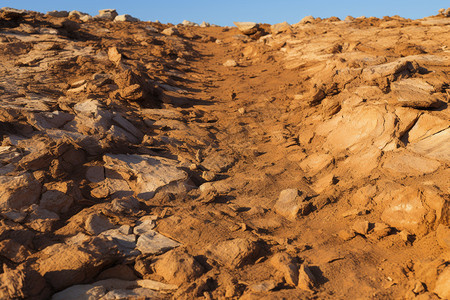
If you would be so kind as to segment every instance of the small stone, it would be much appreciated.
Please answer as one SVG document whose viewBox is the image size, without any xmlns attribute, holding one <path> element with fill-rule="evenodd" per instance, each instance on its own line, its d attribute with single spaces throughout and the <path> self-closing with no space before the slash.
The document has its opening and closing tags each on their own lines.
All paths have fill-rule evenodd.
<svg viewBox="0 0 450 300">
<path fill-rule="evenodd" d="M 293 260 L 288 254 L 284 253 L 276 253 L 270 260 L 271 265 L 281 272 L 282 273 L 287 284 L 294 286 L 297 286 L 299 273 L 297 265 L 293 263 Z"/>
<path fill-rule="evenodd" d="M 412 291 L 416 294 L 420 294 L 426 291 L 425 287 L 423 283 L 419 281 L 417 281 L 414 285 L 414 287 Z"/>
<path fill-rule="evenodd" d="M 238 109 L 238 111 L 240 114 L 244 114 L 246 112 L 245 108 L 242 107 Z"/>
<path fill-rule="evenodd" d="M 216 173 L 212 171 L 204 171 L 202 174 L 202 178 L 206 181 L 213 181 L 216 177 Z"/>
<path fill-rule="evenodd" d="M 237 62 L 235 60 L 231 59 L 227 60 L 224 64 L 223 62 L 223 66 L 228 67 L 234 67 L 238 66 Z"/>
<path fill-rule="evenodd" d="M 115 9 L 102 9 L 104 10 L 99 10 L 99 15 L 96 16 L 96 18 L 108 20 L 113 21 L 118 14 Z"/>
<path fill-rule="evenodd" d="M 239 31 L 246 35 L 250 35 L 256 33 L 258 29 L 258 24 L 254 22 L 232 22 L 235 24 Z"/>
<path fill-rule="evenodd" d="M 167 28 L 160 32 L 164 35 L 170 36 L 177 35 L 179 34 L 178 30 L 176 28 L 170 27 L 171 28 Z"/>
<path fill-rule="evenodd" d="M 435 285 L 433 292 L 437 294 L 441 299 L 450 299 L 450 268 L 448 265 L 441 273 L 438 278 Z"/>
<path fill-rule="evenodd" d="M 133 233 L 137 235 L 145 234 L 147 232 L 151 230 L 156 226 L 155 221 L 157 218 L 157 216 L 149 215 L 151 216 L 145 216 L 139 219 L 139 220 L 133 230 Z"/>
<path fill-rule="evenodd" d="M 181 24 L 184 26 L 198 26 L 198 24 L 194 22 L 186 20 L 184 20 Z"/>
<path fill-rule="evenodd" d="M 173 248 L 177 247 L 181 244 L 152 230 L 148 230 L 145 234 L 143 234 L 138 238 L 137 243 L 137 248 L 141 253 L 146 254 L 156 254 L 163 253 Z"/>
<path fill-rule="evenodd" d="M 89 166 L 86 172 L 86 179 L 93 183 L 97 183 L 102 181 L 105 180 L 105 171 L 103 166 Z"/>
<path fill-rule="evenodd" d="M 350 240 L 356 236 L 355 231 L 350 229 L 345 229 L 347 230 L 343 230 L 339 231 L 338 236 L 345 241 L 346 241 Z"/>
<path fill-rule="evenodd" d="M 64 18 L 69 16 L 69 12 L 67 11 L 60 11 L 55 10 L 47 12 L 48 17 L 49 16 L 61 18 Z"/>
<path fill-rule="evenodd" d="M 387 224 L 381 223 L 375 223 L 371 236 L 376 238 L 377 239 L 381 239 L 384 237 L 388 236 L 391 232 L 391 226 L 390 228 Z"/>
<path fill-rule="evenodd" d="M 443 224 L 439 224 L 436 231 L 436 238 L 440 246 L 444 248 L 445 249 L 450 249 L 450 227 Z"/>
<path fill-rule="evenodd" d="M 268 292 L 276 288 L 277 284 L 274 280 L 268 280 L 257 283 L 248 286 L 248 288 L 252 291 L 257 293 Z"/>
<path fill-rule="evenodd" d="M 301 290 L 311 291 L 314 287 L 316 279 L 315 278 L 308 266 L 304 264 L 303 263 L 300 267 L 299 271 L 298 284 L 298 288 L 303 289 Z"/>
<path fill-rule="evenodd" d="M 357 233 L 362 235 L 366 235 L 368 233 L 369 229 L 369 222 L 367 221 L 356 221 L 353 226 L 352 229 Z"/>
<path fill-rule="evenodd" d="M 93 198 L 100 199 L 108 197 L 110 195 L 110 191 L 108 187 L 104 185 L 101 185 L 97 187 L 93 189 L 92 189 L 90 193 Z"/>
<path fill-rule="evenodd" d="M 290 220 L 295 220 L 298 215 L 304 215 L 308 213 L 311 209 L 311 203 L 305 201 L 306 195 L 297 189 L 286 189 L 281 192 L 277 201 L 274 207 L 275 211 L 279 214 Z"/>
<path fill-rule="evenodd" d="M 200 27 L 205 28 L 206 27 L 210 27 L 210 23 L 203 21 L 200 25 Z"/>
</svg>

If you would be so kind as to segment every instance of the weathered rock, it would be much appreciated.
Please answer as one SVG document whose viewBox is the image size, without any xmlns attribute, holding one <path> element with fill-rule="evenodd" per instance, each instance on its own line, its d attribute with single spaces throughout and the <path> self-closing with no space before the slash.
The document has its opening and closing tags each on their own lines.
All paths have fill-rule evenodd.
<svg viewBox="0 0 450 300">
<path fill-rule="evenodd" d="M 123 264 L 119 264 L 119 265 L 114 266 L 103 271 L 96 277 L 96 280 L 115 279 L 130 281 L 138 279 L 138 278 L 134 273 L 133 269 L 131 268 L 127 265 Z"/>
<path fill-rule="evenodd" d="M 103 299 L 102 297 L 106 295 L 106 290 L 103 286 L 85 285 L 75 285 L 68 288 L 53 295 L 51 299 L 54 300 L 84 300 L 99 299 Z"/>
<path fill-rule="evenodd" d="M 69 12 L 67 11 L 60 11 L 55 10 L 47 12 L 48 17 L 49 16 L 61 18 L 64 18 L 69 16 Z"/>
<path fill-rule="evenodd" d="M 93 238 L 78 244 L 55 244 L 44 249 L 36 263 L 37 263 L 39 273 L 49 282 L 54 289 L 61 290 L 75 284 L 78 284 L 93 278 L 107 265 L 114 261 L 117 258 L 114 246 L 103 239 L 97 238 Z"/>
<path fill-rule="evenodd" d="M 52 230 L 54 223 L 60 219 L 59 215 L 52 211 L 42 208 L 34 203 L 27 209 L 29 214 L 26 220 L 29 226 L 35 230 L 41 232 L 48 232 Z"/>
<path fill-rule="evenodd" d="M 28 173 L 23 174 L 18 176 L 0 176 L 0 209 L 20 209 L 25 206 L 28 206 L 37 202 L 40 196 L 41 189 L 41 185 L 32 175 Z"/>
<path fill-rule="evenodd" d="M 276 288 L 277 285 L 275 281 L 273 280 L 267 280 L 265 281 L 249 285 L 248 288 L 252 291 L 257 293 L 261 293 L 268 292 Z"/>
<path fill-rule="evenodd" d="M 290 24 L 286 22 L 282 22 L 282 23 L 275 24 L 271 26 L 271 32 L 272 34 L 276 34 L 284 32 L 287 32 L 291 30 L 291 28 Z"/>
<path fill-rule="evenodd" d="M 450 227 L 442 224 L 439 224 L 436 231 L 436 238 L 440 246 L 444 248 L 445 249 L 450 249 Z"/>
<path fill-rule="evenodd" d="M 194 22 L 186 20 L 182 20 L 184 21 L 181 23 L 183 26 L 198 26 L 198 24 Z"/>
<path fill-rule="evenodd" d="M 103 181 L 105 178 L 105 171 L 103 166 L 91 166 L 87 168 L 86 173 L 86 179 L 90 181 L 90 182 L 97 183 Z"/>
<path fill-rule="evenodd" d="M 96 16 L 96 18 L 113 21 L 118 15 L 118 14 L 115 9 L 102 9 L 104 10 L 99 10 L 99 15 Z"/>
<path fill-rule="evenodd" d="M 300 167 L 309 175 L 307 176 L 313 176 L 320 172 L 320 171 L 328 166 L 333 162 L 333 158 L 331 155 L 327 154 L 319 154 L 315 153 L 315 154 L 310 155 L 304 160 L 300 163 Z"/>
<path fill-rule="evenodd" d="M 147 232 L 151 230 L 156 226 L 155 221 L 158 218 L 155 216 L 145 216 L 140 218 L 133 230 L 133 233 L 137 235 L 145 234 Z"/>
<path fill-rule="evenodd" d="M 238 268 L 250 263 L 256 259 L 259 254 L 259 248 L 257 243 L 246 239 L 238 238 L 236 239 L 230 240 L 222 242 L 214 246 L 209 247 L 209 252 L 211 256 L 222 264 L 227 266 L 230 268 Z"/>
<path fill-rule="evenodd" d="M 283 274 L 286 283 L 292 286 L 297 286 L 298 282 L 299 271 L 298 267 L 293 261 L 292 257 L 285 253 L 276 253 L 270 260 L 271 265 L 274 267 Z"/>
<path fill-rule="evenodd" d="M 40 300 L 47 299 L 50 295 L 50 290 L 44 278 L 39 273 L 23 264 L 14 269 L 9 269 L 5 264 L 3 267 L 3 273 L 0 274 L 0 298 L 5 299 L 33 299 Z"/>
<path fill-rule="evenodd" d="M 253 22 L 233 22 L 238 29 L 240 31 L 244 34 L 246 35 L 250 35 L 256 33 L 258 30 L 258 24 Z"/>
<path fill-rule="evenodd" d="M 173 284 L 180 285 L 188 283 L 192 281 L 201 275 L 204 271 L 203 267 L 190 255 L 183 249 L 174 249 L 160 256 L 154 265 L 155 272 L 159 275 L 163 277 L 166 281 Z"/>
<path fill-rule="evenodd" d="M 87 232 L 91 234 L 96 236 L 103 232 L 111 229 L 115 227 L 106 216 L 99 214 L 92 214 L 87 217 L 87 218 L 84 225 Z"/>
<path fill-rule="evenodd" d="M 178 35 L 179 33 L 177 29 L 173 27 L 168 27 L 170 28 L 167 28 L 161 31 L 161 34 L 169 36 Z"/>
<path fill-rule="evenodd" d="M 351 229 L 345 229 L 338 232 L 338 236 L 345 241 L 346 241 L 350 240 L 356 236 L 355 231 Z"/>
<path fill-rule="evenodd" d="M 132 15 L 125 14 L 123 15 L 117 15 L 114 19 L 115 22 L 138 22 L 141 21 L 137 18 L 130 16 Z"/>
<path fill-rule="evenodd" d="M 116 245 L 118 249 L 123 255 L 128 256 L 136 256 L 140 253 L 136 249 L 137 244 L 136 243 L 136 236 L 132 232 L 131 227 L 127 225 L 123 225 L 116 229 L 110 229 L 102 232 L 99 236 L 106 239 L 110 241 L 115 245 Z"/>
<path fill-rule="evenodd" d="M 438 277 L 433 291 L 442 299 L 449 299 L 450 297 L 450 267 L 447 266 Z"/>
<path fill-rule="evenodd" d="M 294 220 L 300 215 L 304 215 L 308 213 L 311 209 L 311 203 L 305 201 L 306 197 L 305 193 L 302 192 L 297 189 L 288 189 L 280 192 L 279 198 L 275 204 L 274 208 L 277 213 L 281 215 L 290 220 Z"/>
<path fill-rule="evenodd" d="M 438 97 L 434 95 L 432 95 L 435 91 L 434 87 L 422 80 L 417 78 L 410 78 L 394 82 L 391 85 L 391 89 L 394 94 L 397 98 L 397 100 L 401 106 L 411 107 L 416 108 L 434 108 L 439 107 L 441 103 Z"/>
<path fill-rule="evenodd" d="M 147 230 L 146 232 L 140 235 L 137 241 L 137 248 L 141 253 L 146 254 L 158 254 L 163 253 L 173 248 L 177 247 L 181 244 L 155 231 L 151 230 Z"/>
<path fill-rule="evenodd" d="M 231 59 L 229 60 L 228 60 L 224 63 L 222 64 L 226 67 L 234 67 L 238 66 L 237 62 L 235 60 Z"/>
<path fill-rule="evenodd" d="M 227 170 L 231 167 L 232 167 L 236 160 L 236 157 L 232 154 L 229 153 L 225 151 L 216 151 L 209 155 L 203 160 L 202 165 L 207 169 L 214 172 L 218 173 L 223 172 Z"/>
<path fill-rule="evenodd" d="M 47 191 L 43 193 L 40 202 L 40 207 L 57 213 L 66 213 L 69 209 L 74 201 L 74 197 L 79 198 L 79 192 L 75 191 L 76 187 L 74 186 L 72 182 L 57 182 L 59 183 L 46 184 L 45 187 Z"/>
<path fill-rule="evenodd" d="M 314 275 L 312 273 L 308 266 L 304 264 L 303 263 L 300 267 L 299 272 L 298 283 L 297 287 L 303 290 L 310 291 L 314 288 L 316 280 Z"/>
<path fill-rule="evenodd" d="M 352 227 L 353 230 L 357 233 L 362 234 L 360 235 L 365 235 L 368 233 L 369 229 L 369 222 L 365 220 L 359 220 L 361 221 L 356 221 Z"/>
<path fill-rule="evenodd" d="M 103 157 L 105 164 L 105 168 L 121 172 L 134 174 L 135 180 L 127 180 L 135 186 L 134 190 L 138 198 L 147 199 L 152 198 L 157 190 L 166 186 L 173 184 L 178 184 L 185 185 L 187 180 L 187 174 L 183 171 L 177 168 L 177 163 L 172 160 L 159 157 L 153 157 L 146 155 L 130 155 L 120 154 L 116 155 L 112 154 L 108 154 Z"/>
</svg>

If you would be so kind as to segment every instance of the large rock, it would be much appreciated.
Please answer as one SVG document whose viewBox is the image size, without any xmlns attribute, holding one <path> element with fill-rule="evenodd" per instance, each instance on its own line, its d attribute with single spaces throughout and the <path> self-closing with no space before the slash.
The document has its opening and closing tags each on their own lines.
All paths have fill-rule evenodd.
<svg viewBox="0 0 450 300">
<path fill-rule="evenodd" d="M 19 211 L 23 206 L 28 206 L 37 202 L 40 196 L 41 189 L 41 185 L 32 175 L 28 173 L 23 174 L 18 176 L 0 176 L 0 210 L 18 209 Z"/>
<path fill-rule="evenodd" d="M 246 35 L 250 35 L 256 33 L 258 30 L 258 24 L 254 22 L 233 22 L 238 29 L 240 31 L 244 34 Z"/>
<path fill-rule="evenodd" d="M 138 22 L 139 20 L 140 19 L 130 16 L 132 15 L 125 14 L 123 15 L 119 15 L 114 18 L 114 21 L 117 22 Z"/>
<path fill-rule="evenodd" d="M 231 240 L 225 241 L 213 246 L 209 247 L 209 252 L 211 256 L 222 264 L 227 266 L 231 268 L 238 268 L 243 266 L 254 261 L 258 257 L 259 253 L 259 248 L 257 243 L 246 239 L 238 238 Z"/>
<path fill-rule="evenodd" d="M 342 110 L 330 120 L 318 126 L 317 130 L 317 134 L 321 135 L 326 137 L 325 148 L 335 152 L 340 152 L 346 150 L 352 152 L 360 152 L 362 149 L 366 150 L 371 147 L 375 147 L 379 149 L 383 149 L 394 140 L 396 122 L 396 118 L 395 114 L 388 112 L 385 106 L 364 105 L 354 107 L 350 107 Z"/>
<path fill-rule="evenodd" d="M 117 256 L 116 248 L 109 242 L 100 238 L 92 238 L 79 243 L 71 244 L 55 244 L 46 248 L 41 251 L 41 255 L 37 261 L 38 271 L 51 285 L 57 291 L 93 278 L 106 266 L 116 260 Z"/>
<path fill-rule="evenodd" d="M 155 273 L 163 277 L 166 281 L 173 284 L 180 285 L 191 282 L 192 281 L 201 275 L 204 271 L 203 267 L 190 255 L 183 249 L 175 249 L 170 251 L 159 257 L 157 261 L 154 265 Z"/>
<path fill-rule="evenodd" d="M 416 175 L 416 176 L 434 172 L 441 166 L 440 162 L 435 160 L 423 157 L 403 151 L 396 151 L 388 156 L 384 162 L 383 165 L 384 168 L 392 172 L 411 176 L 412 175 Z"/>
<path fill-rule="evenodd" d="M 52 211 L 56 213 L 66 213 L 69 209 L 78 193 L 75 192 L 75 188 L 72 182 L 59 182 L 45 185 L 47 191 L 43 193 L 40 202 L 40 207 Z"/>
<path fill-rule="evenodd" d="M 402 230 L 406 230 L 417 235 L 422 235 L 427 233 L 434 224 L 447 217 L 448 213 L 445 204 L 445 200 L 440 197 L 435 191 L 426 188 L 420 189 L 413 187 L 397 185 L 392 185 L 386 184 L 382 191 L 374 199 L 377 204 L 386 206 L 381 216 L 382 220 L 391 226 Z"/>
<path fill-rule="evenodd" d="M 129 178 L 130 185 L 135 187 L 134 191 L 137 197 L 144 199 L 148 199 L 152 198 L 157 190 L 170 185 L 187 184 L 187 173 L 177 168 L 177 162 L 172 160 L 160 157 L 154 157 L 146 155 L 107 154 L 103 158 L 105 163 L 105 167 L 120 173 L 133 174 L 133 178 Z"/>
<path fill-rule="evenodd" d="M 297 286 L 298 282 L 298 278 L 299 274 L 298 270 L 298 266 L 293 262 L 293 258 L 288 255 L 289 254 L 283 253 L 276 253 L 270 260 L 271 265 L 276 269 L 282 273 L 285 281 L 286 281 L 286 283 L 294 287 Z"/>
<path fill-rule="evenodd" d="M 432 94 L 435 92 L 435 88 L 423 80 L 416 78 L 411 78 L 393 82 L 391 85 L 391 90 L 397 98 L 398 103 L 402 106 L 417 108 L 434 108 L 439 107 L 441 103 L 438 97 Z"/>
<path fill-rule="evenodd" d="M 113 21 L 118 15 L 117 11 L 114 9 L 102 9 L 104 10 L 99 10 L 99 15 L 96 16 L 96 18 Z"/>
</svg>

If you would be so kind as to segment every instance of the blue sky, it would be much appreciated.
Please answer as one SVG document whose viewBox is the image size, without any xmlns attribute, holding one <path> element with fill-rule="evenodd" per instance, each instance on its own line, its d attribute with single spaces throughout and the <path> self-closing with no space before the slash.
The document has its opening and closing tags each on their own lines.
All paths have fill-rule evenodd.
<svg viewBox="0 0 450 300">
<path fill-rule="evenodd" d="M 95 16 L 101 8 L 116 8 L 119 14 L 129 14 L 146 21 L 159 20 L 164 23 L 179 23 L 186 19 L 198 23 L 205 21 L 220 25 L 232 25 L 232 21 L 252 21 L 271 24 L 286 21 L 292 24 L 297 22 L 305 16 L 310 15 L 323 18 L 332 16 L 336 16 L 342 19 L 349 15 L 356 17 L 364 15 L 379 17 L 397 15 L 408 18 L 415 19 L 437 14 L 438 9 L 450 6 L 450 0 L 373 0 L 369 1 L 359 0 L 261 0 L 230 0 L 226 1 L 208 0 L 127 0 L 77 0 L 73 1 L 67 0 L 0 0 L 0 8 L 4 6 L 46 12 L 50 10 L 78 10 Z"/>
</svg>

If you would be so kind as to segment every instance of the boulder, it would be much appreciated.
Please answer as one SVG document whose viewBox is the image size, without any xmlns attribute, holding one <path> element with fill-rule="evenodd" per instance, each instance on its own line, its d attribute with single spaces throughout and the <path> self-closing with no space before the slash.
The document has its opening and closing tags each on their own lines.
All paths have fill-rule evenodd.
<svg viewBox="0 0 450 300">
<path fill-rule="evenodd" d="M 32 175 L 28 173 L 23 174 L 18 176 L 0 176 L 0 209 L 3 210 L 17 209 L 20 210 L 23 206 L 28 206 L 37 202 L 40 196 L 41 190 L 41 184 Z"/>
<path fill-rule="evenodd" d="M 258 24 L 254 22 L 233 22 L 240 32 L 246 35 L 250 35 L 256 33 L 258 30 Z"/>
<path fill-rule="evenodd" d="M 80 198 L 80 193 L 74 185 L 73 182 L 58 182 L 45 185 L 46 191 L 42 195 L 40 202 L 40 207 L 57 213 L 66 213 L 69 209 L 74 201 L 74 197 Z"/>
<path fill-rule="evenodd" d="M 86 219 L 85 224 L 84 226 L 87 232 L 95 236 L 98 235 L 103 232 L 114 228 L 115 227 L 107 217 L 98 213 L 97 213 L 89 215 Z"/>
<path fill-rule="evenodd" d="M 118 15 L 118 14 L 115 9 L 102 9 L 104 10 L 99 10 L 99 15 L 96 16 L 96 18 L 113 21 Z"/>
<path fill-rule="evenodd" d="M 125 14 L 123 15 L 117 15 L 114 19 L 115 22 L 138 22 L 141 21 L 137 18 L 130 16 L 132 15 Z"/>
<path fill-rule="evenodd" d="M 286 22 L 281 22 L 283 23 L 278 23 L 271 26 L 271 32 L 272 34 L 276 34 L 290 31 L 291 29 L 291 28 L 290 24 Z"/>
<path fill-rule="evenodd" d="M 5 264 L 3 267 L 3 273 L 0 274 L 0 299 L 30 299 L 41 300 L 48 299 L 51 291 L 45 280 L 39 273 L 23 264 L 13 269 L 8 268 Z"/>
<path fill-rule="evenodd" d="M 179 32 L 176 28 L 172 27 L 168 27 L 170 28 L 167 28 L 161 31 L 161 34 L 169 36 L 178 35 L 179 33 Z"/>
<path fill-rule="evenodd" d="M 146 232 L 140 235 L 137 241 L 137 248 L 141 253 L 146 254 L 158 254 L 163 253 L 173 248 L 177 247 L 181 244 L 155 231 L 151 230 L 147 230 Z"/>
</svg>

